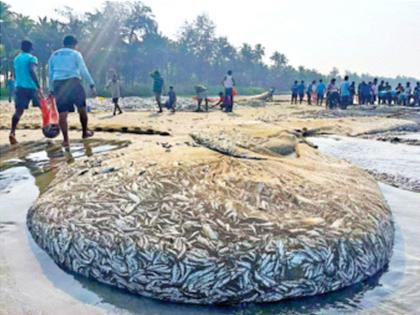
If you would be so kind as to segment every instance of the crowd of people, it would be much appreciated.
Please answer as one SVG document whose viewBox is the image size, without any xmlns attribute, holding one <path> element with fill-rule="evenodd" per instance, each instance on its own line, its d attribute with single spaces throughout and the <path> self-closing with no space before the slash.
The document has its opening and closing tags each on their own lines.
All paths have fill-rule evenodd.
<svg viewBox="0 0 420 315">
<path fill-rule="evenodd" d="M 299 103 L 302 104 L 306 96 L 307 103 L 310 105 L 314 103 L 322 106 L 325 99 L 326 103 L 326 107 L 331 109 L 336 108 L 346 109 L 350 105 L 384 104 L 406 106 L 420 106 L 420 81 L 413 88 L 409 81 L 404 86 L 401 82 L 394 88 L 387 82 L 383 81 L 379 82 L 377 78 L 369 82 L 363 81 L 356 86 L 356 82 L 349 82 L 349 76 L 345 76 L 343 80 L 339 86 L 335 78 L 331 79 L 327 86 L 321 78 L 318 82 L 312 81 L 307 87 L 304 81 L 295 81 L 291 89 L 291 103 L 295 104 Z"/>
<path fill-rule="evenodd" d="M 82 84 L 82 79 L 88 83 L 92 96 L 96 96 L 95 83 L 88 70 L 82 55 L 77 49 L 78 40 L 73 36 L 68 34 L 63 41 L 63 47 L 52 53 L 48 62 L 49 91 L 50 97 L 54 97 L 59 115 L 59 124 L 63 137 L 63 147 L 69 147 L 67 116 L 77 108 L 82 128 L 82 138 L 91 138 L 94 132 L 88 129 L 88 118 L 86 102 L 86 93 Z M 327 108 L 337 108 L 346 109 L 348 105 L 359 104 L 393 104 L 407 106 L 420 106 L 420 81 L 413 88 L 409 81 L 404 86 L 400 83 L 393 89 L 389 83 L 375 79 L 370 82 L 363 81 L 356 87 L 356 82 L 349 82 L 349 77 L 345 76 L 343 81 L 338 85 L 336 79 L 332 79 L 327 85 L 321 80 L 312 82 L 306 86 L 304 81 L 295 81 L 291 89 L 292 95 L 291 100 L 292 104 L 302 103 L 306 97 L 308 104 L 316 104 L 322 106 L 325 100 Z M 6 83 L 10 103 L 13 95 L 15 99 L 15 111 L 12 117 L 9 139 L 11 144 L 17 144 L 16 129 L 20 119 L 31 102 L 33 106 L 40 107 L 40 102 L 44 97 L 36 74 L 37 58 L 32 54 L 33 44 L 28 40 L 23 40 L 21 44 L 21 51 L 16 57 L 13 64 L 14 72 L 7 79 Z M 219 94 L 219 100 L 213 100 L 208 97 L 207 88 L 202 85 L 195 86 L 197 106 L 197 111 L 202 111 L 203 101 L 205 111 L 209 111 L 209 103 L 213 101 L 212 107 L 218 106 L 227 113 L 232 112 L 236 93 L 236 82 L 230 69 L 224 77 L 221 83 L 224 89 Z M 158 70 L 150 74 L 153 81 L 153 90 L 159 113 L 163 111 L 163 105 L 172 112 L 176 111 L 177 96 L 174 87 L 170 85 L 166 102 L 162 105 L 162 96 L 164 88 L 164 80 Z M 106 87 L 110 90 L 114 106 L 113 115 L 122 114 L 122 110 L 118 103 L 121 95 L 120 81 L 116 72 L 112 72 Z M 273 88 L 270 92 L 275 93 Z"/>
<path fill-rule="evenodd" d="M 48 62 L 48 70 L 49 98 L 54 98 L 59 117 L 59 126 L 63 136 L 63 146 L 69 148 L 68 123 L 68 113 L 74 112 L 77 107 L 82 129 L 82 139 L 93 137 L 93 131 L 88 129 L 88 113 L 86 101 L 87 96 L 82 83 L 83 79 L 89 86 L 92 97 L 96 96 L 95 82 L 89 72 L 82 55 L 77 49 L 78 40 L 73 36 L 68 34 L 63 40 L 63 47 L 52 53 Z M 29 107 L 30 102 L 35 107 L 41 107 L 42 100 L 45 100 L 36 72 L 38 60 L 32 53 L 33 49 L 33 42 L 24 39 L 21 43 L 21 51 L 15 58 L 13 62 L 13 73 L 8 76 L 6 81 L 9 103 L 14 96 L 15 104 L 15 111 L 12 117 L 9 138 L 11 144 L 17 144 L 16 131 L 19 122 L 24 113 Z M 228 71 L 222 82 L 225 91 L 220 93 L 220 99 L 215 104 L 226 112 L 232 112 L 235 82 L 232 71 Z M 105 87 L 110 90 L 114 106 L 113 115 L 122 114 L 122 110 L 118 103 L 121 96 L 121 84 L 116 71 L 111 71 L 111 76 Z M 162 99 L 164 80 L 159 71 L 155 70 L 151 75 L 153 82 L 153 90 L 159 113 L 163 112 Z M 174 87 L 170 85 L 167 99 L 164 106 L 175 113 L 177 97 Z M 197 94 L 198 110 L 201 110 L 201 103 L 205 102 L 207 112 L 209 99 L 205 87 L 199 91 L 196 89 Z"/>
</svg>

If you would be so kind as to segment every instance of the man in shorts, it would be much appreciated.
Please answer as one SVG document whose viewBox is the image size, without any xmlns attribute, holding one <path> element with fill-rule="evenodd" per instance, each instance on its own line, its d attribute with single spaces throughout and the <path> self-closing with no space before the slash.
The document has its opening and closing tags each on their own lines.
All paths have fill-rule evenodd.
<svg viewBox="0 0 420 315">
<path fill-rule="evenodd" d="M 16 81 L 15 82 L 16 87 L 15 94 L 15 112 L 12 118 L 11 125 L 11 129 L 9 137 L 9 141 L 11 145 L 17 144 L 16 135 L 15 135 L 17 126 L 21 117 L 31 101 L 33 106 L 38 107 L 40 106 L 39 97 L 40 93 L 40 85 L 35 71 L 38 61 L 36 57 L 31 54 L 33 47 L 31 42 L 27 40 L 23 40 L 21 44 L 21 51 L 15 58 L 13 63 Z"/>
<path fill-rule="evenodd" d="M 86 94 L 81 82 L 82 79 L 86 80 L 90 87 L 93 96 L 96 96 L 95 84 L 88 70 L 81 54 L 76 50 L 77 40 L 74 36 L 69 35 L 64 38 L 63 43 L 64 47 L 54 52 L 51 56 L 48 63 L 49 69 L 49 82 L 50 92 L 54 94 L 59 114 L 59 120 L 60 128 L 63 134 L 63 147 L 69 147 L 68 127 L 67 118 L 69 112 L 74 112 L 76 106 L 78 111 L 82 128 L 82 139 L 93 137 L 93 132 L 88 129 L 88 117 L 86 107 Z"/>
</svg>

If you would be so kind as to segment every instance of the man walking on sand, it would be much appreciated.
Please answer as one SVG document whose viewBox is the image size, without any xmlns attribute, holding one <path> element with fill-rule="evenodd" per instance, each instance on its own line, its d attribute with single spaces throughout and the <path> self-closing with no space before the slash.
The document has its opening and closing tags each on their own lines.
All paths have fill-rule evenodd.
<svg viewBox="0 0 420 315">
<path fill-rule="evenodd" d="M 11 145 L 17 144 L 16 135 L 16 129 L 20 119 L 31 101 L 33 106 L 38 107 L 40 106 L 39 96 L 41 94 L 39 82 L 35 72 L 38 61 L 36 57 L 31 54 L 33 47 L 31 42 L 27 40 L 23 40 L 21 44 L 21 53 L 16 56 L 13 63 L 16 81 L 15 82 L 16 87 L 15 94 L 15 112 L 12 117 L 11 126 L 11 130 L 9 136 L 9 141 Z"/>
<path fill-rule="evenodd" d="M 76 50 L 78 42 L 76 38 L 71 35 L 67 35 L 63 41 L 64 48 L 59 49 L 52 54 L 48 62 L 49 72 L 49 84 L 50 92 L 54 94 L 56 101 L 59 114 L 59 120 L 60 128 L 63 134 L 63 146 L 69 148 L 68 125 L 67 118 L 69 112 L 75 112 L 74 106 L 77 107 L 82 128 L 82 139 L 93 137 L 93 132 L 88 129 L 88 117 L 86 107 L 86 94 L 81 82 L 82 78 L 87 81 L 90 87 L 92 95 L 96 96 L 95 84 L 87 68 L 81 53 Z"/>
<path fill-rule="evenodd" d="M 113 116 L 115 116 L 118 109 L 119 114 L 122 114 L 122 111 L 118 103 L 118 102 L 121 97 L 121 90 L 120 81 L 116 72 L 112 72 L 112 75 L 106 86 L 106 88 L 110 89 L 111 92 L 112 102 L 114 105 Z"/>
<path fill-rule="evenodd" d="M 161 113 L 162 113 L 163 110 L 162 109 L 161 97 L 163 92 L 164 81 L 158 70 L 155 70 L 152 74 L 151 72 L 151 76 L 153 80 L 153 92 L 155 96 L 155 99 L 159 108 L 158 112 Z"/>
</svg>

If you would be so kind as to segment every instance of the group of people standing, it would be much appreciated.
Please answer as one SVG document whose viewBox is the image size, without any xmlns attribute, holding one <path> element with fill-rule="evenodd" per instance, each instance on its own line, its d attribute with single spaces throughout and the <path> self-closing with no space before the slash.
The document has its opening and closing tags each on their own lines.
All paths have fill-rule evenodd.
<svg viewBox="0 0 420 315">
<path fill-rule="evenodd" d="M 223 79 L 221 83 L 224 88 L 224 92 L 219 92 L 219 99 L 213 107 L 218 106 L 226 112 L 232 112 L 233 110 L 236 83 L 231 70 L 229 70 Z M 162 113 L 162 97 L 164 85 L 164 80 L 158 70 L 157 70 L 150 74 L 153 81 L 153 91 L 158 108 L 158 113 Z M 196 85 L 194 88 L 196 94 L 195 98 L 197 102 L 197 108 L 196 112 L 202 111 L 201 107 L 204 102 L 205 110 L 208 112 L 210 99 L 209 99 L 206 86 L 202 85 Z M 168 98 L 164 105 L 169 110 L 176 112 L 176 103 L 177 99 L 175 90 L 173 86 L 169 86 Z"/>
<path fill-rule="evenodd" d="M 313 81 L 306 87 L 304 80 L 300 82 L 295 81 L 291 89 L 292 94 L 291 103 L 293 104 L 302 103 L 306 95 L 309 106 L 314 102 L 318 105 L 323 105 L 324 99 L 326 100 L 326 106 L 331 109 L 336 108 L 346 109 L 347 106 L 356 104 L 356 95 L 358 105 L 373 104 L 382 104 L 410 106 L 420 106 L 420 83 L 419 81 L 413 89 L 410 82 L 406 83 L 405 87 L 400 83 L 393 89 L 389 83 L 384 81 L 379 82 L 377 78 L 370 82 L 362 81 L 357 87 L 354 81 L 350 83 L 349 76 L 345 76 L 340 85 L 337 85 L 337 81 L 334 77 L 327 86 L 321 78 L 319 82 Z"/>
</svg>

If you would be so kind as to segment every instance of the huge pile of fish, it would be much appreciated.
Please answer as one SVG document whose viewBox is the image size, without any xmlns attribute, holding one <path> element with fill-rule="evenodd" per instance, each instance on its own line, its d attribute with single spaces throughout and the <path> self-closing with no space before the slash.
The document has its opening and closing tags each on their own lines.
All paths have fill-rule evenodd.
<svg viewBox="0 0 420 315">
<path fill-rule="evenodd" d="M 392 216 L 373 179 L 358 169 L 346 163 L 322 156 L 306 144 L 302 144 L 300 156 L 294 159 L 249 159 L 210 152 L 201 160 L 197 159 L 159 163 L 134 161 L 117 153 L 109 153 L 64 166 L 48 189 L 30 210 L 28 216 L 28 226 L 36 242 L 62 267 L 90 278 L 145 296 L 176 302 L 207 304 L 278 301 L 287 298 L 316 295 L 346 287 L 370 277 L 386 266 L 392 252 L 394 233 Z M 208 138 L 196 136 L 208 144 Z"/>
</svg>

